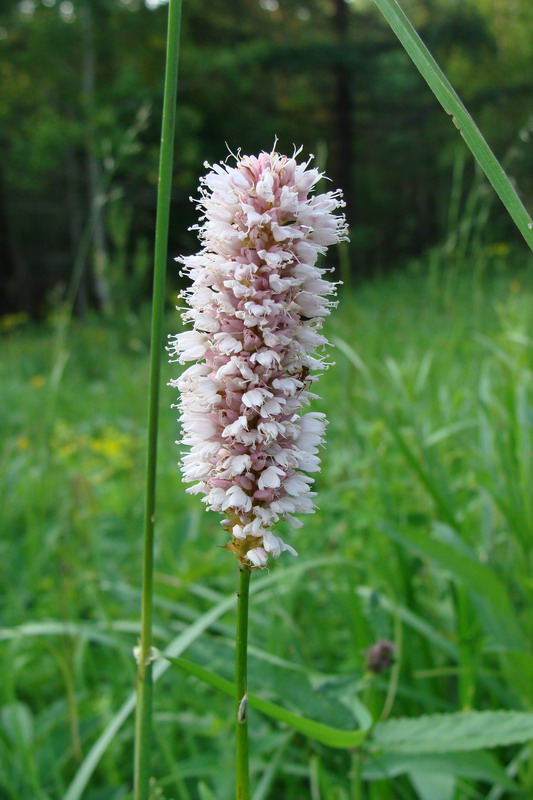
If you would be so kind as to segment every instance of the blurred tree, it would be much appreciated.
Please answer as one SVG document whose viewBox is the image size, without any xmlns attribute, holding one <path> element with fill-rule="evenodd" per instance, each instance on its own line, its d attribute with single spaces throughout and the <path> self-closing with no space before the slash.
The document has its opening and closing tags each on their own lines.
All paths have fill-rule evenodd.
<svg viewBox="0 0 533 800">
<path fill-rule="evenodd" d="M 252 151 L 270 147 L 278 136 L 280 151 L 302 144 L 305 152 L 313 152 L 346 192 L 355 268 L 359 273 L 388 268 L 442 237 L 451 168 L 458 142 L 457 135 L 370 0 L 186 0 L 184 9 L 171 253 L 194 251 L 194 236 L 186 230 L 195 218 L 189 199 L 205 161 L 225 158 L 228 147 Z M 0 239 L 2 310 L 22 308 L 40 315 L 70 287 L 77 290 L 79 312 L 88 305 L 109 309 L 130 293 L 124 283 L 131 278 L 141 294 L 149 287 L 136 268 L 136 253 L 145 251 L 153 232 L 167 7 L 137 0 L 0 0 L 0 142 L 4 156 L 0 165 Z M 405 0 L 405 7 L 478 120 L 499 155 L 507 153 L 529 200 L 533 192 L 529 149 L 533 8 L 527 0 L 464 0 Z M 131 224 L 117 237 L 110 222 L 113 204 L 119 202 Z M 513 236 L 503 212 L 491 228 Z"/>
</svg>

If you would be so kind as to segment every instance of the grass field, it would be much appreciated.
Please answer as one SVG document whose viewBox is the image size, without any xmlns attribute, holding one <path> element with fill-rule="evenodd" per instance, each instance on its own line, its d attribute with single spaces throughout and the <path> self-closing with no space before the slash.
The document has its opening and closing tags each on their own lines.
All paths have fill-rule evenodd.
<svg viewBox="0 0 533 800">
<path fill-rule="evenodd" d="M 505 269 L 492 257 L 467 276 L 420 266 L 344 293 L 326 331 L 335 344 L 334 366 L 320 380 L 316 406 L 329 416 L 328 441 L 317 483 L 319 511 L 287 539 L 299 550 L 299 560 L 286 555 L 267 573 L 252 575 L 256 590 L 251 607 L 250 690 L 289 709 L 346 730 L 370 713 L 375 719 L 467 710 L 530 710 L 533 703 L 533 458 L 533 274 L 530 264 Z M 116 800 L 130 796 L 133 720 L 127 701 L 135 681 L 134 646 L 138 636 L 148 312 L 139 315 L 71 325 L 60 337 L 56 321 L 37 328 L 5 319 L 2 346 L 1 559 L 0 799 L 5 800 Z M 370 747 L 359 751 L 327 748 L 252 710 L 250 719 L 254 800 L 357 800 L 533 797 L 533 749 L 529 743 L 487 750 L 393 753 Z M 177 466 L 174 390 L 162 391 L 158 497 L 155 638 L 159 648 L 185 657 L 231 679 L 235 567 L 217 519 L 184 492 Z M 181 800 L 228 800 L 233 794 L 232 701 L 171 666 L 155 686 L 154 797 Z M 365 650 L 383 637 L 396 643 L 396 664 L 378 675 L 366 671 Z M 165 365 L 165 380 L 177 374 L 177 365 Z M 167 331 L 175 331 L 178 318 L 171 316 Z"/>
</svg>

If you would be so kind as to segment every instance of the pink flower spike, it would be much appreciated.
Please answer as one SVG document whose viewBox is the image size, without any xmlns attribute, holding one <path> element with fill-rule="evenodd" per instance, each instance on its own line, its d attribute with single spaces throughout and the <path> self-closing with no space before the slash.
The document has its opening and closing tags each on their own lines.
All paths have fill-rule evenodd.
<svg viewBox="0 0 533 800">
<path fill-rule="evenodd" d="M 170 384 L 181 391 L 178 405 L 183 433 L 182 443 L 191 449 L 181 460 L 184 482 L 199 481 L 185 491 L 202 495 L 207 508 L 226 514 L 222 524 L 232 538 L 225 547 L 250 567 L 263 568 L 285 550 L 296 556 L 295 549 L 272 532 L 273 526 L 285 519 L 291 529 L 303 524 L 292 514 L 309 514 L 315 510 L 312 474 L 319 469 L 318 447 L 322 444 L 327 421 L 322 413 L 301 411 L 316 395 L 309 390 L 318 377 L 313 371 L 326 369 L 328 365 L 319 351 L 329 342 L 319 331 L 334 304 L 328 297 L 335 295 L 336 285 L 323 278 L 327 270 L 316 266 L 317 258 L 331 245 L 348 238 L 344 215 L 334 213 L 344 205 L 339 191 L 310 195 L 322 175 L 307 164 L 279 154 L 262 152 L 258 157 L 238 155 L 236 166 L 214 165 L 201 181 L 198 205 L 203 221 L 198 227 L 202 248 L 198 254 L 178 259 L 192 284 L 180 294 L 189 306 L 182 313 L 182 320 L 194 327 L 171 338 L 168 350 L 179 363 L 200 360 Z"/>
</svg>

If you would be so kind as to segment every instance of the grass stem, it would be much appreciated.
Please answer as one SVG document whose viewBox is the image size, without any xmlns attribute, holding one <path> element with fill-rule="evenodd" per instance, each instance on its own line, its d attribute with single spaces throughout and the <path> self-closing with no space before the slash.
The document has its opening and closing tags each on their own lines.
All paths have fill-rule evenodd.
<svg viewBox="0 0 533 800">
<path fill-rule="evenodd" d="M 248 738 L 247 705 L 247 650 L 248 628 L 249 587 L 251 572 L 249 567 L 241 565 L 239 569 L 239 578 L 236 641 L 236 705 L 235 709 L 236 729 L 236 800 L 250 800 L 249 779 Z"/>
<path fill-rule="evenodd" d="M 181 16 L 181 0 L 170 0 L 168 14 L 167 45 L 157 206 L 155 244 L 148 409 L 148 435 L 145 492 L 141 618 L 141 633 L 138 660 L 137 691 L 137 704 L 135 729 L 134 776 L 134 800 L 147 800 L 149 795 L 152 697 L 152 612 L 154 529 L 155 520 L 157 443 L 161 353 L 170 205 L 172 185 L 173 157 Z"/>
<path fill-rule="evenodd" d="M 512 184 L 461 100 L 396 0 L 374 0 L 374 1 L 446 113 L 450 115 L 455 125 L 529 246 L 533 252 L 533 223 Z"/>
</svg>

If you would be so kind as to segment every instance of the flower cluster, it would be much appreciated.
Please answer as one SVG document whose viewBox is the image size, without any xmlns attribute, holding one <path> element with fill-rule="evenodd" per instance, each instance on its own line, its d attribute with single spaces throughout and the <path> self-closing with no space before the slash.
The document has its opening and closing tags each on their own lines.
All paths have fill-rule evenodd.
<svg viewBox="0 0 533 800">
<path fill-rule="evenodd" d="M 318 255 L 347 236 L 344 215 L 332 213 L 344 205 L 339 191 L 308 196 L 322 173 L 287 156 L 263 152 L 258 156 L 238 156 L 236 166 L 215 165 L 201 181 L 199 206 L 202 224 L 197 226 L 203 247 L 199 254 L 179 259 L 193 284 L 181 294 L 189 304 L 182 314 L 183 322 L 192 322 L 195 329 L 172 336 L 169 349 L 180 363 L 198 361 L 170 384 L 179 389 L 183 443 L 191 449 L 181 459 L 184 482 L 198 482 L 186 491 L 201 494 L 208 508 L 226 514 L 222 524 L 233 538 L 226 546 L 244 563 L 261 568 L 286 549 L 296 556 L 295 550 L 272 532 L 272 526 L 283 518 L 295 529 L 303 524 L 293 514 L 309 514 L 314 510 L 311 474 L 319 469 L 318 448 L 322 441 L 327 420 L 318 412 L 298 413 L 314 396 L 309 389 L 318 376 L 311 373 L 329 366 L 317 351 L 329 342 L 318 330 L 334 304 L 327 296 L 335 293 L 335 285 L 323 278 L 325 270 L 316 266 Z"/>
</svg>

